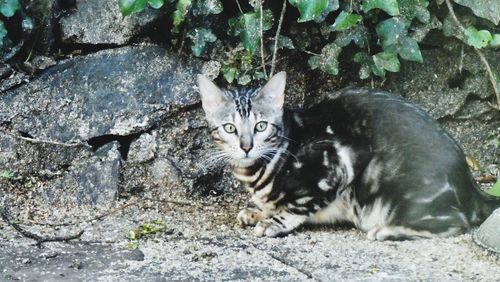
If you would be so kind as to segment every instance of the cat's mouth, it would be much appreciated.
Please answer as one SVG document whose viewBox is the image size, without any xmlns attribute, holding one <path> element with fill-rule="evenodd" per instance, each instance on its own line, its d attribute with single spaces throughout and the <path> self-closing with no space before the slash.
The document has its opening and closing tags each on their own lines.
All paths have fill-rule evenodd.
<svg viewBox="0 0 500 282">
<path fill-rule="evenodd" d="M 257 158 L 256 158 L 248 156 L 246 156 L 236 159 L 232 159 L 231 162 L 233 166 L 240 167 L 247 167 L 253 165 L 259 159 Z"/>
</svg>

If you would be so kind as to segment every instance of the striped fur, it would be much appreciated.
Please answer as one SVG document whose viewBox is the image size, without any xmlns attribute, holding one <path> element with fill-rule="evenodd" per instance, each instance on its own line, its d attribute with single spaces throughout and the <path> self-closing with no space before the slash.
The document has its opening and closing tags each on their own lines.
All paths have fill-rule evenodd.
<svg viewBox="0 0 500 282">
<path fill-rule="evenodd" d="M 482 222 L 500 202 L 482 194 L 473 180 L 460 147 L 438 124 L 419 108 L 401 99 L 379 91 L 360 89 L 344 90 L 315 107 L 299 113 L 283 108 L 285 74 L 279 73 L 260 89 L 223 91 L 203 78 L 198 79 L 207 120 L 212 128 L 211 135 L 215 143 L 221 148 L 232 164 L 234 177 L 246 186 L 256 207 L 242 210 L 238 215 L 238 222 L 243 225 L 252 225 L 256 235 L 274 237 L 288 234 L 304 223 L 329 223 L 348 222 L 365 232 L 370 240 L 392 240 L 424 238 L 459 234 Z M 262 122 L 268 124 L 258 130 L 257 124 Z"/>
</svg>

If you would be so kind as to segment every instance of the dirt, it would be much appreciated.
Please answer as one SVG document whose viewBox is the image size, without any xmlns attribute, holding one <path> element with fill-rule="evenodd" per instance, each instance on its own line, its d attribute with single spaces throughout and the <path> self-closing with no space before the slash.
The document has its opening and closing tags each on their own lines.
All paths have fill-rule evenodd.
<svg viewBox="0 0 500 282">
<path fill-rule="evenodd" d="M 238 210 L 245 206 L 246 196 L 243 192 L 224 198 L 196 199 L 189 196 L 182 200 L 162 201 L 133 198 L 94 208 L 67 209 L 55 206 L 48 214 L 42 211 L 31 213 L 32 219 L 22 219 L 23 226 L 33 233 L 49 235 L 66 235 L 85 230 L 80 239 L 67 242 L 44 243 L 39 249 L 33 240 L 23 237 L 4 222 L 0 222 L 0 281 L 154 281 L 241 280 L 264 281 L 404 281 L 427 280 L 464 281 L 497 281 L 500 276 L 500 256 L 485 250 L 473 243 L 471 233 L 452 238 L 394 242 L 396 241 L 376 242 L 368 240 L 362 232 L 351 228 L 328 226 L 307 226 L 283 238 L 256 238 L 251 229 L 238 226 L 235 219 Z M 153 221 L 161 222 L 166 226 L 162 231 L 142 236 L 135 245 L 128 237 L 129 230 L 136 230 L 140 225 Z M 49 226 L 58 223 L 66 223 L 60 226 Z"/>
</svg>

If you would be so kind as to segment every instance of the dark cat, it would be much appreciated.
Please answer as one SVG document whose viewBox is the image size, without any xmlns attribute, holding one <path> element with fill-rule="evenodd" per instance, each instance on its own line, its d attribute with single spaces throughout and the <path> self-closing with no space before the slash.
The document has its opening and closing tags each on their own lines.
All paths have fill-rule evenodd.
<svg viewBox="0 0 500 282">
<path fill-rule="evenodd" d="M 272 237 L 287 234 L 305 222 L 318 223 L 350 222 L 366 233 L 368 238 L 377 240 L 396 239 L 410 239 L 461 234 L 481 222 L 500 204 L 499 200 L 480 191 L 467 166 L 463 152 L 455 140 L 421 109 L 403 100 L 378 90 L 362 89 L 346 89 L 335 93 L 317 106 L 302 112 L 296 112 L 283 108 L 286 74 L 277 73 L 262 89 L 223 91 L 202 75 L 198 79 L 203 106 L 213 139 L 220 149 L 219 155 L 230 160 L 235 177 L 245 185 L 258 209 L 245 209 L 238 214 L 238 221 L 244 225 L 255 225 L 255 235 Z"/>
</svg>

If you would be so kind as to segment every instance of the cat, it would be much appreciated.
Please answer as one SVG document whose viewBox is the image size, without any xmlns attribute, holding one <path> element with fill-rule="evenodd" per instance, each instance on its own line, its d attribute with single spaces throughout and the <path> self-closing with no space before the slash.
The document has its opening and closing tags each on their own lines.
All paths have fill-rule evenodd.
<svg viewBox="0 0 500 282">
<path fill-rule="evenodd" d="M 305 223 L 349 223 L 366 233 L 370 240 L 399 240 L 450 236 L 460 234 L 479 224 L 496 208 L 500 206 L 500 200 L 480 191 L 467 166 L 464 154 L 458 143 L 427 114 L 417 106 L 383 91 L 363 88 L 348 88 L 333 93 L 322 102 L 308 110 L 294 111 L 284 107 L 286 72 L 279 72 L 261 88 L 253 89 L 222 90 L 206 77 L 198 74 L 198 84 L 203 108 L 213 141 L 232 166 L 234 177 L 242 183 L 251 194 L 251 199 L 257 208 L 247 208 L 239 212 L 237 219 L 240 224 L 254 226 L 256 236 L 276 237 L 286 235 Z"/>
</svg>

